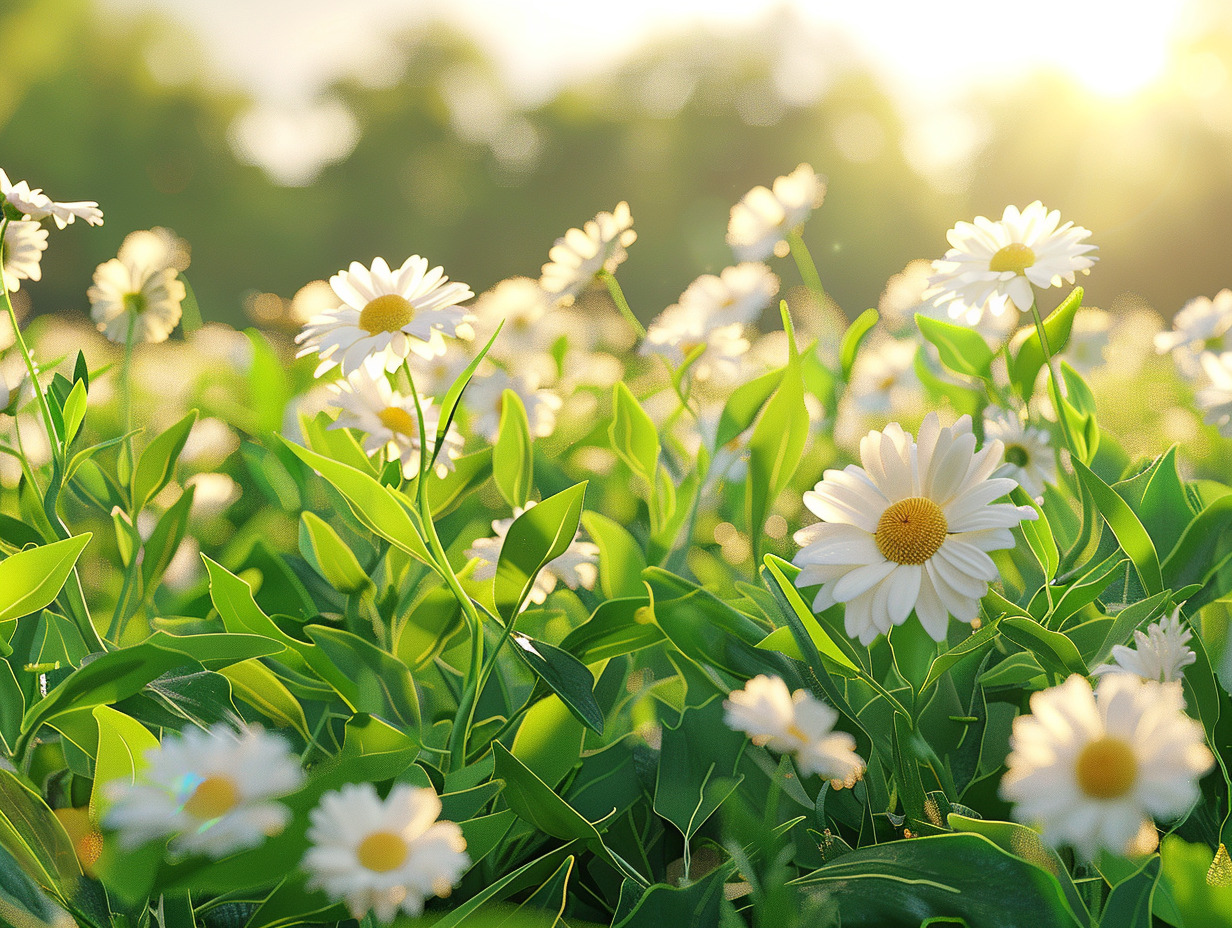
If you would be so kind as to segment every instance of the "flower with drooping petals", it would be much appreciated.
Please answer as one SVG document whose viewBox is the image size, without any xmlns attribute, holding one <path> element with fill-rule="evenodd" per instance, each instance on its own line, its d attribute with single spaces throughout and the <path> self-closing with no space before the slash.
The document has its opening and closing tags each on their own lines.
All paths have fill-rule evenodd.
<svg viewBox="0 0 1232 928">
<path fill-rule="evenodd" d="M 326 793 L 310 814 L 311 824 L 307 835 L 311 844 L 300 865 L 308 875 L 308 889 L 320 889 L 335 900 L 343 901 L 357 920 L 372 912 L 379 921 L 391 922 L 400 910 L 411 916 L 421 915 L 426 898 L 448 895 L 470 864 L 462 831 L 454 822 L 438 820 L 443 806 L 433 790 L 397 783 L 383 801 L 371 783 L 347 784 L 339 790 Z"/>
<path fill-rule="evenodd" d="M 986 312 L 999 317 L 1010 307 L 1027 312 L 1035 300 L 1033 287 L 1046 288 L 1074 282 L 1076 273 L 1088 273 L 1096 258 L 1089 254 L 1097 247 L 1083 242 L 1092 233 L 1069 222 L 1060 225 L 1060 211 L 1049 211 L 1037 200 L 1021 211 L 1008 205 L 1001 220 L 994 222 L 980 215 L 973 223 L 959 222 L 947 235 L 952 247 L 942 259 L 935 260 L 924 299 L 948 311 L 949 316 L 974 325 Z"/>
<path fill-rule="evenodd" d="M 802 689 L 791 694 L 782 678 L 759 675 L 749 680 L 743 689 L 733 691 L 724 703 L 726 723 L 730 728 L 747 733 L 755 744 L 763 745 L 777 752 L 794 754 L 801 774 L 806 777 L 814 774 L 849 787 L 859 779 L 866 765 L 855 751 L 855 740 L 849 733 L 834 730 L 839 715 L 834 709 Z"/>
<path fill-rule="evenodd" d="M 117 782 L 108 788 L 109 807 L 103 819 L 105 826 L 116 831 L 122 848 L 129 851 L 152 840 L 174 835 L 170 848 L 177 853 L 205 855 L 216 858 L 260 844 L 267 837 L 280 833 L 292 816 L 288 808 L 275 800 L 296 790 L 304 779 L 300 764 L 284 738 L 250 725 L 237 733 L 219 722 L 207 732 L 188 726 L 181 734 L 165 736 L 161 744 L 147 753 L 147 766 L 135 783 Z"/>
<path fill-rule="evenodd" d="M 427 359 L 446 352 L 444 337 L 457 337 L 468 322 L 468 310 L 458 304 L 474 295 L 466 284 L 448 280 L 440 266 L 429 270 L 427 260 L 415 254 L 394 271 L 383 258 L 376 258 L 369 269 L 357 262 L 330 278 L 330 285 L 342 305 L 312 318 L 298 335 L 299 357 L 315 353 L 320 356 L 316 377 L 340 364 L 343 376 L 348 376 L 368 361 L 390 372 L 397 370 L 412 352 Z"/>
<path fill-rule="evenodd" d="M 13 184 L 6 173 L 0 168 L 0 192 L 6 202 L 27 219 L 37 221 L 51 216 L 59 228 L 63 229 L 78 218 L 93 226 L 102 225 L 103 215 L 96 201 L 57 202 L 50 199 L 39 189 L 31 189 L 25 180 Z"/>
<path fill-rule="evenodd" d="M 1198 781 L 1213 765 L 1214 759 L 1204 740 L 1203 726 L 1185 714 L 1183 692 L 1179 684 L 1144 681 L 1129 673 L 1105 675 L 1094 692 L 1086 679 L 1075 674 L 1060 686 L 1034 693 L 1030 699 L 1031 714 L 1017 717 L 1013 723 L 1008 769 L 1001 783 L 1001 796 L 1015 804 L 1015 818 L 1040 826 L 1044 840 L 1053 845 L 1070 844 L 1089 861 L 1103 848 L 1120 855 L 1153 851 L 1158 837 L 1152 820 L 1172 820 L 1183 814 L 1200 796 Z"/>
<path fill-rule="evenodd" d="M 1010 529 L 1021 521 L 1038 518 L 1033 508 L 993 502 L 1009 493 L 1018 483 L 1010 478 L 991 476 L 1002 462 L 1003 445 L 994 439 L 977 452 L 970 417 L 964 415 L 953 426 L 942 428 L 936 413 L 929 413 L 921 426 L 918 443 L 895 422 L 860 441 L 861 464 L 825 472 L 823 480 L 804 495 L 805 505 L 824 521 L 802 528 L 794 536 L 801 549 L 792 562 L 802 568 L 795 582 L 799 588 L 821 585 L 812 605 L 816 613 L 843 602 L 847 634 L 865 644 L 906 620 L 913 610 L 930 637 L 945 640 L 949 615 L 969 624 L 977 617 L 979 602 L 999 573 L 987 552 L 1014 547 Z"/>
<path fill-rule="evenodd" d="M 1112 648 L 1113 662 L 1101 664 L 1092 670 L 1092 675 L 1100 676 L 1109 673 L 1132 673 L 1144 679 L 1167 683 L 1182 680 L 1183 668 L 1195 662 L 1197 655 L 1188 645 L 1193 633 L 1180 621 L 1180 606 L 1169 617 L 1148 625 L 1145 633 L 1141 630 L 1134 630 L 1135 649 L 1119 644 Z"/>
<path fill-rule="evenodd" d="M 740 261 L 761 261 L 773 255 L 784 256 L 790 251 L 785 237 L 803 226 L 813 210 L 821 205 L 826 192 L 826 182 L 806 163 L 802 163 L 790 174 L 776 178 L 771 189 L 759 185 L 753 188 L 731 209 L 726 240 Z"/>
<path fill-rule="evenodd" d="M 41 279 L 41 257 L 47 246 L 48 232 L 37 222 L 13 219 L 5 228 L 3 240 L 3 282 L 7 291 L 12 292 L 19 290 L 21 280 L 27 279 L 37 281 Z"/>
<path fill-rule="evenodd" d="M 628 204 L 622 200 L 612 212 L 600 212 L 581 229 L 572 228 L 552 246 L 549 252 L 549 262 L 543 266 L 539 285 L 553 300 L 562 305 L 570 305 L 600 272 L 612 273 L 627 257 L 627 247 L 637 240 Z"/>
</svg>

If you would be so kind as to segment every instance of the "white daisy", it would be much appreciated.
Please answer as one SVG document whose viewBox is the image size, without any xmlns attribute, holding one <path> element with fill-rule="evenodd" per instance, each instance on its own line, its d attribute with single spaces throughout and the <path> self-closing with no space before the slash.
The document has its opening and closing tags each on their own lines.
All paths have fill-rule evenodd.
<svg viewBox="0 0 1232 928">
<path fill-rule="evenodd" d="M 917 403 L 921 394 L 921 387 L 914 365 L 919 344 L 911 339 L 877 338 L 861 349 L 856 358 L 848 391 L 855 406 L 862 412 L 870 414 L 886 414 Z"/>
<path fill-rule="evenodd" d="M 509 389 L 516 393 L 525 407 L 532 436 L 543 438 L 552 434 L 556 427 L 556 414 L 564 403 L 559 395 L 553 391 L 537 387 L 535 382 L 519 374 L 511 374 L 502 369 L 491 366 L 486 372 L 473 378 L 463 395 L 463 401 L 470 414 L 470 431 L 492 442 L 498 437 L 504 390 Z"/>
<path fill-rule="evenodd" d="M 1015 206 L 1007 206 L 1000 221 L 994 222 L 980 215 L 973 223 L 959 222 L 947 235 L 952 247 L 943 258 L 933 261 L 933 271 L 923 298 L 948 311 L 951 318 L 977 322 L 985 312 L 1000 317 L 1008 307 L 1027 312 L 1034 301 L 1033 287 L 1046 288 L 1074 282 L 1076 272 L 1088 273 L 1096 258 L 1088 254 L 1097 247 L 1083 242 L 1091 232 L 1070 222 L 1060 225 L 1060 211 L 1049 211 L 1037 200 L 1020 212 Z"/>
<path fill-rule="evenodd" d="M 977 452 L 970 417 L 964 415 L 952 427 L 942 428 L 935 412 L 928 414 L 921 427 L 918 443 L 895 422 L 881 432 L 873 431 L 860 441 L 861 467 L 852 464 L 841 470 L 827 470 L 822 481 L 804 495 L 804 504 L 824 521 L 799 529 L 794 539 L 802 548 L 793 561 L 802 568 L 795 582 L 800 589 L 821 584 L 812 606 L 816 612 L 844 602 L 846 632 L 864 645 L 907 619 L 913 609 L 926 631 L 937 641 L 945 640 L 948 615 L 968 624 L 976 618 L 980 600 L 1000 573 L 986 552 L 1014 547 L 1011 526 L 1037 517 L 1033 508 L 994 502 L 1018 485 L 1010 478 L 991 476 L 1002 461 L 1002 444 L 994 439 Z"/>
<path fill-rule="evenodd" d="M 611 213 L 601 212 L 581 229 L 572 228 L 552 246 L 549 252 L 549 262 L 543 266 L 539 285 L 552 299 L 563 305 L 570 305 L 600 272 L 612 273 L 627 257 L 627 247 L 637 240 L 628 204 L 622 200 Z"/>
<path fill-rule="evenodd" d="M 308 875 L 308 889 L 320 889 L 335 900 L 344 901 L 354 918 L 361 919 L 370 911 L 382 922 L 391 922 L 400 910 L 411 916 L 421 915 L 426 898 L 448 895 L 470 865 L 462 830 L 454 822 L 438 821 L 443 805 L 432 790 L 397 783 L 383 801 L 371 783 L 349 784 L 323 795 L 318 806 L 310 812 L 309 847 L 301 865 Z"/>
<path fill-rule="evenodd" d="M 1200 355 L 1201 366 L 1209 381 L 1209 385 L 1196 392 L 1196 403 L 1204 411 L 1206 423 L 1217 427 L 1221 434 L 1227 437 L 1232 437 L 1232 352 L 1227 352 L 1217 355 L 1212 352 L 1205 352 Z"/>
<path fill-rule="evenodd" d="M 6 227 L 3 239 L 4 258 L 3 263 L 3 280 L 6 290 L 13 292 L 19 289 L 21 280 L 26 279 L 37 281 L 41 279 L 41 257 L 47 246 L 48 233 L 37 221 L 11 220 Z"/>
<path fill-rule="evenodd" d="M 1200 355 L 1208 350 L 1221 351 L 1232 347 L 1232 289 L 1223 289 L 1212 299 L 1202 296 L 1189 300 L 1173 319 L 1173 330 L 1154 334 L 1154 345 L 1157 352 L 1163 354 L 1171 352 L 1181 372 L 1190 378 L 1200 373 Z"/>
<path fill-rule="evenodd" d="M 297 358 L 316 352 L 320 357 L 316 377 L 340 363 L 344 377 L 349 375 L 370 358 L 392 373 L 413 352 L 428 359 L 445 351 L 444 336 L 457 337 L 468 321 L 468 310 L 458 304 L 474 295 L 464 283 L 449 282 L 440 266 L 428 271 L 428 262 L 417 254 L 408 258 L 398 270 L 391 270 L 384 258 L 376 258 L 369 269 L 356 261 L 330 279 L 331 288 L 343 305 L 312 318 L 295 339 L 301 346 Z"/>
<path fill-rule="evenodd" d="M 6 202 L 28 219 L 37 221 L 51 216 L 59 228 L 63 229 L 78 218 L 94 226 L 103 224 L 103 214 L 96 201 L 54 202 L 39 189 L 31 189 L 25 180 L 13 184 L 5 172 L 0 168 L 0 191 Z"/>
<path fill-rule="evenodd" d="M 1057 479 L 1057 464 L 1048 432 L 1040 428 L 1025 425 L 1017 414 L 1003 409 L 986 410 L 984 422 L 985 441 L 999 440 L 1003 445 L 1005 463 L 995 472 L 996 476 L 1013 478 L 1032 498 L 1042 497 L 1046 484 L 1055 484 Z"/>
<path fill-rule="evenodd" d="M 463 341 L 451 340 L 446 343 L 446 350 L 441 354 L 428 359 L 412 354 L 408 359 L 416 389 L 421 396 L 444 396 L 474 357 Z"/>
<path fill-rule="evenodd" d="M 1088 373 L 1103 365 L 1108 354 L 1111 340 L 1112 317 L 1107 311 L 1093 307 L 1084 307 L 1079 310 L 1074 318 L 1069 341 L 1065 349 L 1066 358 L 1075 369 L 1082 373 Z M 1122 359 L 1117 355 L 1118 362 Z"/>
<path fill-rule="evenodd" d="M 514 277 L 502 281 L 479 297 L 473 305 L 475 320 L 476 341 L 483 345 L 503 320 L 504 325 L 490 353 L 491 357 L 517 359 L 521 363 L 529 356 L 544 353 L 550 349 L 553 339 L 550 329 L 544 325 L 544 319 L 552 308 L 550 298 L 535 280 L 524 277 Z"/>
<path fill-rule="evenodd" d="M 94 284 L 87 293 L 92 306 L 91 315 L 99 330 L 112 342 L 126 344 L 131 329 L 133 343 L 157 343 L 165 341 L 180 321 L 186 288 L 177 277 L 177 269 L 169 263 L 175 255 L 172 251 L 143 236 L 129 235 L 125 240 L 115 258 L 99 266 L 94 273 Z"/>
<path fill-rule="evenodd" d="M 528 598 L 528 603 L 542 604 L 559 581 L 572 589 L 584 588 L 592 591 L 598 578 L 599 547 L 592 542 L 582 540 L 580 531 L 564 553 L 548 563 L 538 574 Z M 512 523 L 526 510 L 515 506 L 513 518 L 492 521 L 494 537 L 476 539 L 466 553 L 467 557 L 480 560 L 473 574 L 476 581 L 486 581 L 495 578 L 501 549 Z M 537 504 L 530 500 L 525 508 L 530 509 Z"/>
<path fill-rule="evenodd" d="M 242 496 L 242 489 L 238 483 L 227 474 L 215 472 L 205 472 L 192 475 L 185 482 L 185 487 L 195 487 L 194 494 L 190 509 L 192 518 L 204 522 L 221 515 Z"/>
<path fill-rule="evenodd" d="M 1181 686 L 1142 680 L 1124 673 L 1105 676 L 1094 693 L 1086 679 L 1074 674 L 1063 684 L 1030 696 L 1031 715 L 1017 717 L 1013 724 L 1008 770 L 1002 781 L 1001 796 L 1014 803 L 1017 819 L 1039 825 L 1044 839 L 1052 845 L 1070 844 L 1089 861 L 1103 848 L 1118 854 L 1153 848 L 1156 838 L 1152 819 L 1171 820 L 1183 814 L 1199 797 L 1198 779 L 1212 767 L 1214 759 L 1204 742 L 1203 726 L 1185 714 Z"/>
<path fill-rule="evenodd" d="M 690 354 L 699 349 L 704 349 L 695 360 L 692 369 L 694 377 L 699 380 L 706 380 L 719 368 L 731 373 L 738 361 L 749 349 L 750 343 L 743 335 L 744 326 L 739 322 L 718 326 L 708 317 L 681 303 L 669 306 L 650 325 L 639 351 L 643 355 L 659 354 L 665 357 L 674 368 L 678 368 Z"/>
<path fill-rule="evenodd" d="M 923 293 L 927 287 L 932 268 L 932 262 L 924 259 L 914 259 L 907 264 L 903 270 L 889 278 L 879 299 L 877 308 L 881 321 L 894 332 L 914 327 L 914 314 L 924 310 Z"/>
<path fill-rule="evenodd" d="M 740 261 L 761 261 L 773 255 L 784 256 L 790 251 L 785 236 L 802 227 L 814 209 L 820 206 L 826 193 L 826 182 L 806 163 L 801 163 L 790 175 L 777 177 L 771 190 L 759 185 L 753 188 L 731 209 L 726 241 Z"/>
<path fill-rule="evenodd" d="M 724 703 L 726 723 L 730 728 L 747 733 L 755 745 L 763 745 L 779 753 L 795 754 L 801 776 L 817 775 L 850 788 L 861 777 L 866 765 L 855 751 L 855 738 L 848 733 L 833 730 L 839 716 L 836 711 L 804 690 L 790 692 L 782 678 L 759 675 L 749 680 L 743 689 L 733 691 Z"/>
<path fill-rule="evenodd" d="M 334 403 L 342 410 L 330 428 L 352 428 L 364 433 L 363 448 L 370 457 L 385 449 L 389 460 L 401 460 L 403 475 L 409 479 L 419 475 L 421 440 L 413 397 L 403 395 L 393 389 L 384 373 L 361 367 L 348 378 L 333 385 L 336 395 Z M 460 453 L 463 441 L 452 422 L 445 436 L 443 453 L 437 457 L 435 469 L 439 477 L 453 468 L 453 461 Z M 430 452 L 440 421 L 440 411 L 432 405 L 432 397 L 420 396 L 420 406 L 424 419 L 424 427 L 429 436 L 427 446 Z"/>
<path fill-rule="evenodd" d="M 734 324 L 745 325 L 754 323 L 779 289 L 780 280 L 765 264 L 758 262 L 744 262 L 724 269 L 718 275 L 706 274 L 694 280 L 679 298 L 678 304 L 689 311 L 705 318 L 712 327 L 717 328 Z"/>
<path fill-rule="evenodd" d="M 1144 679 L 1165 682 L 1179 681 L 1182 677 L 1183 668 L 1196 662 L 1196 653 L 1187 645 L 1193 634 L 1180 620 L 1180 607 L 1176 607 L 1171 616 L 1149 625 L 1145 633 L 1139 629 L 1134 631 L 1135 649 L 1120 644 L 1112 648 L 1113 663 L 1101 664 L 1092 670 L 1092 674 L 1097 676 L 1109 673 L 1132 673 Z"/>
<path fill-rule="evenodd" d="M 220 723 L 206 732 L 191 727 L 163 738 L 161 745 L 146 754 L 148 764 L 135 783 L 116 782 L 107 789 L 110 806 L 103 819 L 106 826 L 117 831 L 121 847 L 128 851 L 152 840 L 175 836 L 170 848 L 177 853 L 205 855 L 216 858 L 259 844 L 267 837 L 281 832 L 291 817 L 290 809 L 274 800 L 295 791 L 304 779 L 300 764 L 284 739 L 254 726 L 236 732 Z"/>
</svg>

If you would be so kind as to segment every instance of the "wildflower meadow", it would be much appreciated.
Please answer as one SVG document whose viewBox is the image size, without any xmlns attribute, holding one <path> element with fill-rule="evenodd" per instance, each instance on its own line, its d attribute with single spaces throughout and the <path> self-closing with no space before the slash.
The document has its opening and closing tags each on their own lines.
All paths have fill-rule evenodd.
<svg viewBox="0 0 1232 928">
<path fill-rule="evenodd" d="M 828 184 L 804 163 L 730 205 L 730 267 L 679 284 L 680 298 L 643 326 L 619 282 L 637 238 L 634 203 L 621 202 L 542 245 L 545 263 L 478 295 L 426 256 L 358 254 L 346 269 L 325 268 L 260 332 L 208 322 L 192 291 L 192 247 L 168 228 L 120 230 L 116 257 L 80 274 L 80 317 L 19 318 L 10 294 L 40 286 L 42 257 L 66 238 L 109 234 L 105 203 L 65 202 L 0 172 L 3 303 L 0 319 L 0 924 L 100 928 L 271 928 L 278 926 L 912 928 L 1213 928 L 1232 924 L 1232 648 L 1232 290 L 1193 297 L 1169 327 L 1150 312 L 1111 314 L 1083 304 L 1082 279 L 1099 271 L 1099 234 L 1037 201 L 936 230 L 936 250 L 889 280 L 879 306 L 848 317 L 829 296 L 808 245 Z"/>
</svg>

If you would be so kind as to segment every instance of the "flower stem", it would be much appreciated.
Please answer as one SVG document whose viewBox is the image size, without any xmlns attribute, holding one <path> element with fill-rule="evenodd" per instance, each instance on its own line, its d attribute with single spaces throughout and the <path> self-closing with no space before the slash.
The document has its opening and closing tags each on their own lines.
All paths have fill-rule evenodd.
<svg viewBox="0 0 1232 928">
<path fill-rule="evenodd" d="M 634 330 L 639 339 L 644 339 L 647 333 L 644 327 L 632 311 L 615 276 L 610 271 L 602 270 L 597 275 L 604 283 L 617 307 Z"/>
<path fill-rule="evenodd" d="M 1037 301 L 1033 300 L 1031 309 L 1044 358 L 1049 370 L 1049 377 L 1053 403 L 1057 417 L 1061 425 L 1067 448 L 1072 456 L 1079 457 L 1074 437 L 1063 408 L 1063 400 L 1060 387 L 1059 366 L 1051 351 L 1042 317 L 1039 310 Z"/>
<path fill-rule="evenodd" d="M 812 256 L 799 231 L 790 231 L 786 237 L 790 251 L 805 284 L 818 300 L 824 304 L 828 298 Z"/>
</svg>

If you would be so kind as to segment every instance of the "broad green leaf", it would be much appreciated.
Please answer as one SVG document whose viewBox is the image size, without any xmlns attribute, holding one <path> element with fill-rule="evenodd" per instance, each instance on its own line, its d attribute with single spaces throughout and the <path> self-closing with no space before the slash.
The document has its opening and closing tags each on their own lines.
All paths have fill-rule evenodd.
<svg viewBox="0 0 1232 928">
<path fill-rule="evenodd" d="M 133 476 L 132 494 L 133 512 L 138 512 L 165 487 L 172 477 L 177 462 L 198 415 L 195 409 L 190 413 L 152 440 L 139 457 Z"/>
<path fill-rule="evenodd" d="M 339 491 L 347 501 L 358 520 L 367 528 L 408 554 L 429 565 L 434 563 L 410 516 L 393 493 L 368 474 L 287 441 L 285 446 Z"/>
<path fill-rule="evenodd" d="M 318 625 L 310 625 L 305 628 L 306 634 L 347 681 L 347 689 L 340 690 L 354 710 L 378 716 L 418 739 L 420 735 L 420 714 L 417 692 L 408 668 L 391 655 L 363 639 L 347 631 Z M 336 676 L 331 674 L 328 679 L 337 687 Z M 320 661 L 313 661 L 314 670 L 320 667 Z"/>
<path fill-rule="evenodd" d="M 488 447 L 454 459 L 452 469 L 443 477 L 439 477 L 431 470 L 426 492 L 433 517 L 438 518 L 450 510 L 458 501 L 483 484 L 493 474 L 493 448 Z M 408 499 L 414 499 L 415 481 L 410 481 L 403 490 Z"/>
<path fill-rule="evenodd" d="M 1161 843 L 1162 880 L 1183 919 L 1183 928 L 1223 928 L 1232 923 L 1232 885 L 1225 879 L 1210 879 L 1216 853 L 1204 844 L 1192 844 L 1174 835 L 1167 835 Z"/>
<path fill-rule="evenodd" d="M 680 886 L 664 883 L 656 883 L 642 891 L 632 881 L 626 880 L 622 887 L 620 903 L 613 919 L 613 928 L 657 928 L 661 926 L 716 926 L 725 923 L 720 920 L 726 882 L 736 867 L 728 860 L 702 877 Z"/>
<path fill-rule="evenodd" d="M 937 348 L 943 365 L 950 370 L 961 375 L 987 380 L 991 377 L 991 365 L 994 355 L 981 335 L 972 328 L 933 318 L 916 312 L 915 320 L 923 336 Z"/>
<path fill-rule="evenodd" d="M 85 382 L 77 379 L 64 404 L 63 411 L 65 431 L 65 447 L 71 445 L 84 419 L 87 403 L 87 387 Z"/>
<path fill-rule="evenodd" d="M 1030 652 L 1044 668 L 1061 675 L 1078 674 L 1086 677 L 1088 670 L 1077 649 L 1070 639 L 1063 634 L 1049 630 L 1026 616 L 1008 615 L 1000 620 L 998 627 L 1002 635 Z"/>
<path fill-rule="evenodd" d="M 301 704 L 270 669 L 254 659 L 237 663 L 217 671 L 229 680 L 234 694 L 255 708 L 279 727 L 292 727 L 308 741 L 312 738 Z"/>
<path fill-rule="evenodd" d="M 371 580 L 360 565 L 353 551 L 329 524 L 313 513 L 306 511 L 301 514 L 299 537 L 299 548 L 305 558 L 332 587 L 342 593 L 350 595 L 361 592 L 371 585 Z"/>
<path fill-rule="evenodd" d="M 739 659 L 754 648 L 766 635 L 763 628 L 706 590 L 659 568 L 649 567 L 643 575 L 652 592 L 654 601 L 653 616 L 660 628 L 678 650 L 691 660 L 739 674 L 744 663 Z"/>
<path fill-rule="evenodd" d="M 1035 520 L 1023 520 L 1018 524 L 1028 545 L 1040 566 L 1046 583 L 1052 582 L 1059 565 L 1059 550 L 1043 509 L 1020 487 L 1016 487 L 1011 494 L 1012 501 L 1019 506 L 1031 506 L 1035 511 L 1037 516 Z"/>
<path fill-rule="evenodd" d="M 608 431 L 612 448 L 633 471 L 644 479 L 648 487 L 653 491 L 659 454 L 659 443 L 658 432 L 652 420 L 623 382 L 617 382 L 613 389 L 613 419 Z"/>
<path fill-rule="evenodd" d="M 665 637 L 654 620 L 653 609 L 648 598 L 644 596 L 612 599 L 601 604 L 587 621 L 569 633 L 561 644 L 561 648 L 573 654 L 584 664 L 592 664 L 598 661 L 631 653 L 655 645 Z"/>
<path fill-rule="evenodd" d="M 203 320 L 198 301 L 192 288 L 186 276 L 182 272 L 177 275 L 178 280 L 185 286 L 185 297 L 181 304 L 181 330 L 185 336 L 190 335 L 203 326 Z"/>
<path fill-rule="evenodd" d="M 928 672 L 920 689 L 921 694 L 935 683 L 951 668 L 960 661 L 974 654 L 984 653 L 991 648 L 999 634 L 999 622 L 990 622 L 932 660 Z"/>
<path fill-rule="evenodd" d="M 577 534 L 587 483 L 582 482 L 550 497 L 519 515 L 509 528 L 501 548 L 494 584 L 495 604 L 507 623 L 513 622 L 531 590 L 540 570 L 567 550 Z"/>
<path fill-rule="evenodd" d="M 765 568 L 768 573 L 767 586 L 785 601 L 816 645 L 819 652 L 839 664 L 853 671 L 859 671 L 858 666 L 849 655 L 822 626 L 795 586 L 793 581 L 799 570 L 793 565 L 772 555 L 766 555 Z"/>
<path fill-rule="evenodd" d="M 92 713 L 98 727 L 98 747 L 95 762 L 95 771 L 90 800 L 90 811 L 95 820 L 99 820 L 109 805 L 107 794 L 109 784 L 120 781 L 130 785 L 135 782 L 137 774 L 144 768 L 146 753 L 159 745 L 158 739 L 138 721 L 108 706 L 95 706 Z"/>
<path fill-rule="evenodd" d="M 474 917 L 489 902 L 501 900 L 540 883 L 547 875 L 553 872 L 567 856 L 572 844 L 568 844 L 519 867 L 496 881 L 490 883 L 469 899 L 432 924 L 432 928 L 462 928 L 476 925 Z"/>
<path fill-rule="evenodd" d="M 81 872 L 71 840 L 52 811 L 38 794 L 23 784 L 13 772 L 0 767 L 0 844 L 11 854 L 28 876 L 43 888 L 64 897 L 71 897 Z"/>
<path fill-rule="evenodd" d="M 1104 906 L 1101 916 L 1101 925 L 1119 928 L 1151 928 L 1155 923 L 1152 917 L 1152 905 L 1160 875 L 1160 856 L 1152 855 L 1131 876 L 1115 885 Z"/>
<path fill-rule="evenodd" d="M 1042 346 L 1037 329 L 1031 327 L 1029 335 L 1018 349 L 1010 366 L 1011 379 L 1025 401 L 1030 401 L 1038 374 L 1045 362 Z M 1083 289 L 1077 286 L 1056 309 L 1044 321 L 1044 329 L 1051 353 L 1058 357 L 1067 345 L 1075 316 L 1082 303 Z"/>
<path fill-rule="evenodd" d="M 557 696 L 549 696 L 536 702 L 527 712 L 510 748 L 512 755 L 545 784 L 553 789 L 557 788 L 577 764 L 581 754 L 585 733 L 584 727 L 573 712 Z"/>
<path fill-rule="evenodd" d="M 747 740 L 743 734 L 728 727 L 723 720 L 723 702 L 715 697 L 702 707 L 685 709 L 676 727 L 664 726 L 653 804 L 655 812 L 673 824 L 682 834 L 687 845 L 696 833 L 745 779 L 737 773 L 737 767 Z"/>
<path fill-rule="evenodd" d="M 8 622 L 38 611 L 49 605 L 60 592 L 82 552 L 92 537 L 92 533 L 84 533 L 73 537 L 16 553 L 0 562 L 0 623 Z"/>
<path fill-rule="evenodd" d="M 1232 523 L 1232 493 L 1214 499 L 1187 526 L 1173 549 L 1164 561 L 1162 572 L 1168 587 L 1178 589 L 1191 583 L 1204 583 L 1212 566 L 1216 550 L 1223 542 Z"/>
<path fill-rule="evenodd" d="M 514 651 L 552 692 L 556 694 L 577 720 L 596 733 L 602 735 L 604 726 L 603 715 L 593 695 L 594 677 L 579 659 L 567 651 L 515 632 L 511 641 Z"/>
<path fill-rule="evenodd" d="M 640 596 L 645 592 L 639 577 L 647 565 L 645 555 L 635 539 L 623 526 L 604 515 L 594 512 L 584 512 L 581 521 L 587 532 L 600 549 L 599 566 L 599 583 L 605 597 L 609 599 Z"/>
<path fill-rule="evenodd" d="M 839 353 L 842 376 L 845 381 L 850 379 L 851 374 L 860 346 L 878 322 L 880 317 L 877 310 L 871 308 L 864 311 L 850 323 L 841 340 Z"/>
<path fill-rule="evenodd" d="M 533 484 L 533 446 L 527 414 L 521 399 L 515 391 L 506 388 L 502 395 L 498 435 L 493 451 L 493 474 L 498 488 L 510 507 L 523 507 L 529 498 Z"/>
<path fill-rule="evenodd" d="M 498 741 L 492 744 L 495 760 L 495 776 L 506 781 L 502 795 L 513 811 L 526 822 L 548 835 L 565 840 L 599 841 L 599 833 L 595 826 L 570 807 L 558 794 Z"/>
<path fill-rule="evenodd" d="M 1073 460 L 1074 467 L 1121 546 L 1131 559 L 1147 593 L 1159 593 L 1164 587 L 1158 555 L 1151 539 L 1138 517 L 1124 500 L 1109 486 L 1080 461 Z"/>
<path fill-rule="evenodd" d="M 785 368 L 781 368 L 762 375 L 739 386 L 730 394 L 721 413 L 715 441 L 715 452 L 727 444 L 744 432 L 753 422 L 782 380 Z"/>
</svg>

